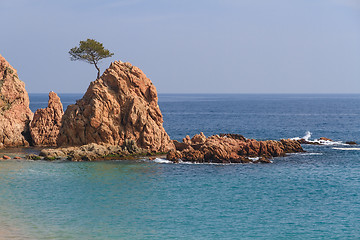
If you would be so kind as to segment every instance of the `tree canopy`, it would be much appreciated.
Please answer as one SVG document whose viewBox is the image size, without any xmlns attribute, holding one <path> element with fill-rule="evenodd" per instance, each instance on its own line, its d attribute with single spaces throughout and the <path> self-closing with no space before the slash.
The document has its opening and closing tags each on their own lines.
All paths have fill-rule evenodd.
<svg viewBox="0 0 360 240">
<path fill-rule="evenodd" d="M 93 39 L 88 39 L 85 41 L 80 41 L 79 46 L 77 47 L 72 48 L 69 52 L 71 61 L 84 61 L 94 65 L 98 72 L 97 74 L 97 78 L 100 78 L 100 69 L 97 64 L 102 59 L 110 57 L 114 55 L 114 53 L 112 53 L 107 49 L 104 48 L 103 44 Z"/>
</svg>

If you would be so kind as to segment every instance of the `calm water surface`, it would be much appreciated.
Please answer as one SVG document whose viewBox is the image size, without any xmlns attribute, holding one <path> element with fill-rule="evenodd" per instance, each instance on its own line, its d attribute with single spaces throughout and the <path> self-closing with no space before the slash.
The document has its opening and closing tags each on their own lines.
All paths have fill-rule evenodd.
<svg viewBox="0 0 360 240">
<path fill-rule="evenodd" d="M 0 239 L 15 239 L 255 239 L 360 239 L 360 151 L 345 145 L 332 146 L 305 146 L 307 153 L 274 159 L 274 163 L 261 165 L 250 164 L 230 165 L 186 164 L 161 164 L 143 160 L 135 161 L 83 162 L 0 161 Z M 163 95 L 159 95 L 159 104 L 164 116 L 164 126 L 171 138 L 180 140 L 187 134 L 192 135 L 201 131 L 207 135 L 225 132 L 240 133 L 250 138 L 263 139 L 276 139 L 303 136 L 306 131 L 311 131 L 314 138 L 325 136 L 341 142 L 351 140 L 360 142 L 360 95 Z M 31 110 L 46 106 L 47 94 L 31 94 Z M 81 95 L 60 95 L 65 105 L 75 102 Z"/>
</svg>

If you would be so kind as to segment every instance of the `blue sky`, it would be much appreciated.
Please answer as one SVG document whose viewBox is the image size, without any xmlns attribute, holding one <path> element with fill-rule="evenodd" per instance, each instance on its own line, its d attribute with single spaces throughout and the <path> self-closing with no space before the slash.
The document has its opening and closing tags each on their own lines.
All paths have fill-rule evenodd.
<svg viewBox="0 0 360 240">
<path fill-rule="evenodd" d="M 0 35 L 0 53 L 18 70 L 20 78 L 25 82 L 28 92 L 35 93 L 54 91 L 59 93 L 72 92 L 78 93 L 85 92 L 90 81 L 96 80 L 96 71 L 94 66 L 81 62 L 70 62 L 68 51 L 82 40 L 93 38 L 101 42 L 116 55 L 110 59 L 105 59 L 101 65 L 102 72 L 114 60 L 128 61 L 141 68 L 154 83 L 160 93 L 360 93 L 360 0 L 177 0 L 61 0 L 0 0 L 0 9 L 3 22 Z"/>
</svg>

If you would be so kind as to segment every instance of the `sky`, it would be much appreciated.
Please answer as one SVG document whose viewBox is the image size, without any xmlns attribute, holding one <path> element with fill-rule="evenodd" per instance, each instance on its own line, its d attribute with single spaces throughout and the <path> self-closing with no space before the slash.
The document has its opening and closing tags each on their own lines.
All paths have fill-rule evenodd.
<svg viewBox="0 0 360 240">
<path fill-rule="evenodd" d="M 31 93 L 45 93 L 52 91 L 59 93 L 84 93 L 90 82 L 96 79 L 96 70 L 93 65 L 84 62 L 70 61 L 69 50 L 78 45 L 80 40 L 91 38 L 103 43 L 104 47 L 114 52 L 114 56 L 103 60 L 100 66 L 102 73 L 114 61 L 119 60 L 129 62 L 143 70 L 156 86 L 159 93 L 360 93 L 360 0 L 105 0 L 0 0 L 0 13 L 2 21 L 0 35 L 0 52 L 18 72 L 20 79 L 25 82 L 27 91 Z"/>
</svg>

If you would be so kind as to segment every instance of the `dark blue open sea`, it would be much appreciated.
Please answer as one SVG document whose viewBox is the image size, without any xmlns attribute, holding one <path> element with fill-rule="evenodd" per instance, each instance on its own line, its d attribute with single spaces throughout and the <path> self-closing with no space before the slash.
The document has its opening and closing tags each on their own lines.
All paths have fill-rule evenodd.
<svg viewBox="0 0 360 240">
<path fill-rule="evenodd" d="M 316 146 L 312 145 L 304 146 L 307 152 L 274 159 L 274 164 L 241 164 L 237 165 L 195 164 L 173 164 L 140 160 L 134 161 L 78 162 L 11 161 L 0 161 L 0 239 L 360 239 L 360 147 L 342 144 L 347 141 L 360 141 L 360 95 L 212 95 L 189 95 L 159 94 L 159 102 L 164 118 L 164 126 L 172 139 L 180 140 L 187 135 L 193 135 L 202 131 L 206 135 L 225 133 L 238 133 L 250 138 L 261 139 L 275 139 L 301 137 L 308 131 L 313 135 L 309 139 L 327 137 L 339 142 L 334 145 Z M 32 111 L 47 105 L 47 94 L 30 94 Z M 59 94 L 65 106 L 74 102 L 82 94 Z"/>
</svg>

